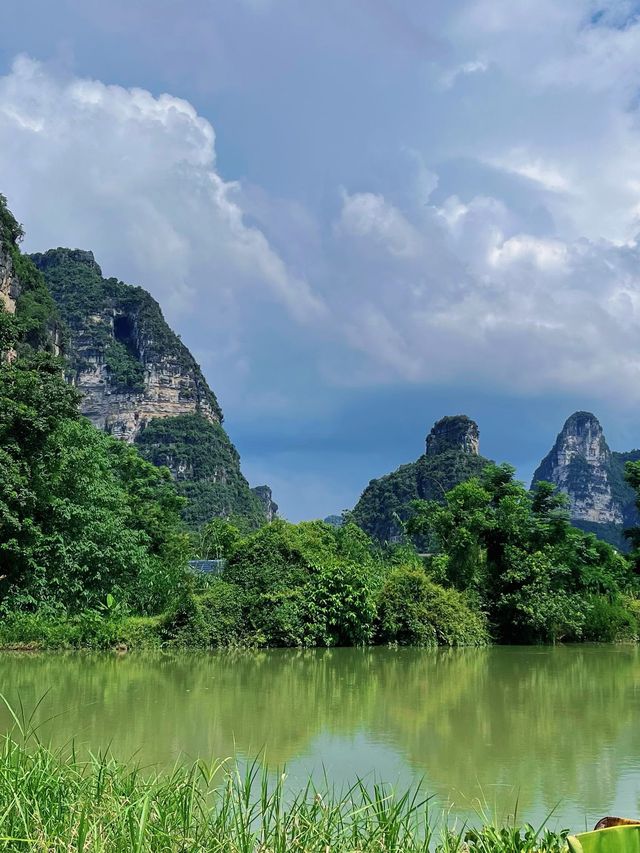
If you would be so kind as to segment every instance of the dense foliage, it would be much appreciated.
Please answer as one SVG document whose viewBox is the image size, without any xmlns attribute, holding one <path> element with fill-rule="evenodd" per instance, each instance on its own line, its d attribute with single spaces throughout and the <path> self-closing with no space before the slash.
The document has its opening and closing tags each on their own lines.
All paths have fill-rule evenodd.
<svg viewBox="0 0 640 853">
<path fill-rule="evenodd" d="M 511 466 L 486 466 L 480 477 L 471 479 L 448 492 L 443 502 L 416 503 L 414 515 L 408 523 L 409 530 L 429 538 L 433 549 L 427 561 L 432 576 L 442 583 L 462 591 L 488 615 L 496 639 L 508 642 L 551 642 L 559 640 L 602 639 L 632 639 L 639 633 L 634 598 L 638 582 L 624 556 L 607 544 L 570 526 L 563 498 L 550 483 L 538 482 L 531 493 L 514 479 Z"/>
<path fill-rule="evenodd" d="M 0 255 L 5 253 L 16 277 L 20 282 L 20 293 L 17 300 L 16 313 L 20 317 L 15 330 L 13 343 L 20 351 L 31 348 L 53 352 L 57 344 L 62 342 L 63 335 L 58 310 L 42 276 L 30 259 L 21 253 L 18 246 L 23 237 L 23 230 L 8 208 L 5 197 L 0 194 Z"/>
<path fill-rule="evenodd" d="M 121 611 L 156 612 L 167 607 L 186 572 L 189 542 L 179 516 L 184 501 L 176 493 L 168 471 L 159 469 L 142 459 L 136 450 L 103 434 L 78 415 L 78 393 L 63 380 L 63 361 L 52 355 L 56 331 L 45 319 L 52 304 L 41 275 L 17 247 L 21 231 L 0 199 L 1 249 L 19 275 L 20 292 L 14 316 L 0 309 L 0 606 L 4 613 L 47 613 L 62 616 L 111 606 L 117 601 Z M 40 322 L 33 306 L 43 308 L 45 321 Z"/>
<path fill-rule="evenodd" d="M 381 542 L 398 540 L 402 535 L 404 522 L 410 516 L 412 502 L 418 500 L 441 500 L 443 495 L 457 484 L 477 475 L 488 462 L 485 458 L 452 448 L 435 455 L 423 455 L 416 462 L 403 465 L 394 472 L 369 483 L 352 513 L 352 519 L 370 535 Z M 421 545 L 421 539 L 417 538 L 415 543 Z"/>
<path fill-rule="evenodd" d="M 385 581 L 379 597 L 379 630 L 381 639 L 404 645 L 431 646 L 441 645 L 452 646 L 484 645 L 488 639 L 486 620 L 483 615 L 473 610 L 460 592 L 455 589 L 442 587 L 427 576 L 420 568 L 402 567 L 391 572 Z"/>
<path fill-rule="evenodd" d="M 71 611 L 98 605 L 109 593 L 143 611 L 164 606 L 175 579 L 171 577 L 175 548 L 184 550 L 188 541 L 180 531 L 181 499 L 176 495 L 168 473 L 145 462 L 132 448 L 99 432 L 77 414 L 76 392 L 62 380 L 60 363 L 46 354 L 32 354 L 1 365 L 0 374 L 0 596 L 13 607 L 60 606 Z"/>
<path fill-rule="evenodd" d="M 21 229 L 0 197 L 0 247 L 21 282 L 15 315 L 0 311 L 0 644 L 111 647 L 115 645 L 264 646 L 326 646 L 386 643 L 431 646 L 485 645 L 491 638 L 504 642 L 554 642 L 558 640 L 631 640 L 639 635 L 638 576 L 640 572 L 640 527 L 630 531 L 631 559 L 569 523 L 562 496 L 549 483 L 539 482 L 531 493 L 513 478 L 513 469 L 458 450 L 446 448 L 371 484 L 353 514 L 335 522 L 264 523 L 264 507 L 240 473 L 238 454 L 221 426 L 195 414 L 151 421 L 132 447 L 103 434 L 78 414 L 78 394 L 63 378 L 63 361 L 53 355 L 64 334 L 41 272 L 18 250 Z M 151 329 L 155 342 L 186 352 L 177 339 L 164 340 L 167 328 L 157 306 L 145 292 L 104 278 L 88 253 L 58 250 L 36 258 L 65 305 L 65 318 L 102 346 L 112 372 L 131 390 L 139 379 L 138 335 Z M 95 300 L 117 314 L 118 337 L 114 340 L 101 319 L 87 323 Z M 222 560 L 222 574 L 203 576 L 188 569 L 189 558 Z M 640 494 L 640 460 L 627 461 L 625 488 L 629 494 Z"/>
<path fill-rule="evenodd" d="M 222 426 L 195 413 L 168 418 L 154 419 L 137 435 L 136 444 L 143 457 L 154 464 L 167 466 L 175 473 L 178 492 L 188 500 L 184 510 L 184 518 L 190 528 L 195 530 L 215 516 L 244 518 L 250 528 L 256 529 L 265 521 L 264 508 L 241 472 L 239 455 Z"/>
</svg>

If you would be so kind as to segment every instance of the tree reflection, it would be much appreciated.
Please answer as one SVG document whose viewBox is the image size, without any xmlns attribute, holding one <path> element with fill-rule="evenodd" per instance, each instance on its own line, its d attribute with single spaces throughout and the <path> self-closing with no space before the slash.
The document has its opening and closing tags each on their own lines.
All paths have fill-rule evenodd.
<svg viewBox="0 0 640 853">
<path fill-rule="evenodd" d="M 425 775 L 431 788 L 443 796 L 453 791 L 472 799 L 481 790 L 491 799 L 512 804 L 518 788 L 523 810 L 538 802 L 549 808 L 568 797 L 589 810 L 605 810 L 614 800 L 623 773 L 640 762 L 640 729 L 635 724 L 640 696 L 640 660 L 636 647 L 501 647 L 465 650 L 349 649 L 221 654 L 95 656 L 73 655 L 1 656 L 0 683 L 7 699 L 31 709 L 47 688 L 49 692 L 36 715 L 41 737 L 61 743 L 72 740 L 93 750 L 110 746 L 120 759 L 135 756 L 141 764 L 168 764 L 179 758 L 251 757 L 261 752 L 269 766 L 282 766 L 310 749 L 319 736 L 345 738 L 360 732 L 395 749 L 414 772 Z M 366 742 L 351 738 L 353 775 L 367 767 Z M 3 709 L 0 725 L 10 728 L 11 716 Z"/>
</svg>

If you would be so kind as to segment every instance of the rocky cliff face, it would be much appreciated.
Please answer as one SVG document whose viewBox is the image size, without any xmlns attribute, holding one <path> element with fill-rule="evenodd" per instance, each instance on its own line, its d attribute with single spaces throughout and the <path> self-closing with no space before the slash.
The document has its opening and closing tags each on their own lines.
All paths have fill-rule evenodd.
<svg viewBox="0 0 640 853">
<path fill-rule="evenodd" d="M 606 442 L 601 425 L 593 414 L 586 412 L 576 412 L 567 419 L 552 449 L 542 462 L 534 474 L 533 481 L 545 480 L 553 483 L 569 496 L 571 517 L 576 520 L 604 523 L 621 524 L 623 520 L 622 508 L 614 501 L 610 476 L 612 454 Z"/>
<path fill-rule="evenodd" d="M 552 448 L 533 475 L 532 485 L 541 480 L 554 483 L 569 498 L 569 512 L 572 522 L 584 529 L 591 530 L 603 538 L 619 546 L 623 545 L 622 531 L 624 527 L 637 523 L 634 503 L 635 495 L 624 479 L 624 463 L 630 459 L 637 458 L 637 452 L 623 453 L 612 452 L 607 444 L 601 424 L 595 416 L 588 412 L 576 412 L 567 419 Z"/>
<path fill-rule="evenodd" d="M 213 422 L 221 422 L 222 415 L 216 399 L 191 354 L 166 324 L 159 306 L 145 290 L 125 284 L 113 278 L 105 279 L 91 252 L 67 249 L 58 249 L 30 256 L 42 273 L 70 331 L 68 379 L 82 392 L 82 412 L 99 428 L 130 443 L 151 419 L 197 413 Z"/>
<path fill-rule="evenodd" d="M 474 455 L 479 455 L 479 430 L 477 424 L 465 415 L 447 416 L 435 423 L 426 439 L 426 456 L 433 456 L 449 450 L 453 450 Z"/>
<path fill-rule="evenodd" d="M 465 415 L 444 417 L 435 424 L 427 436 L 425 454 L 414 462 L 402 466 L 394 472 L 369 483 L 353 511 L 353 519 L 370 535 L 381 541 L 394 541 L 400 538 L 402 529 L 400 522 L 409 516 L 411 500 L 441 500 L 445 493 L 459 483 L 478 474 L 488 461 L 479 455 L 479 432 L 477 424 Z"/>
<path fill-rule="evenodd" d="M 96 427 L 128 442 L 135 442 L 141 454 L 155 464 L 169 467 L 180 493 L 189 500 L 184 512 L 186 523 L 195 528 L 215 516 L 240 517 L 253 528 L 273 518 L 278 508 L 269 495 L 253 493 L 241 472 L 239 455 L 222 426 L 222 411 L 193 356 L 166 323 L 158 303 L 142 288 L 130 286 L 113 278 L 105 278 L 91 252 L 74 249 L 56 249 L 30 257 L 44 278 L 70 333 L 66 353 L 68 380 L 82 392 L 81 411 Z"/>
<path fill-rule="evenodd" d="M 265 517 L 268 522 L 272 521 L 276 518 L 278 510 L 278 505 L 274 502 L 271 488 L 267 485 L 252 487 L 252 492 L 258 499 L 262 505 Z"/>
<path fill-rule="evenodd" d="M 0 299 L 6 310 L 10 313 L 15 313 L 16 309 L 16 301 L 20 292 L 18 279 L 14 267 L 11 255 L 6 244 L 0 241 Z"/>
</svg>

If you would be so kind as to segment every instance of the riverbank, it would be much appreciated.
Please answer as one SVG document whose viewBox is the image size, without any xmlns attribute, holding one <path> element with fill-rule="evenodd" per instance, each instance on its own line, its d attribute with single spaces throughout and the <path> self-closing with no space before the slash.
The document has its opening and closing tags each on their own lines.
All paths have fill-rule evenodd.
<svg viewBox="0 0 640 853">
<path fill-rule="evenodd" d="M 294 797 L 286 795 L 284 774 L 274 781 L 255 763 L 241 773 L 232 764 L 199 762 L 175 767 L 170 773 L 161 774 L 118 762 L 103 753 L 80 762 L 72 747 L 53 751 L 31 738 L 18 720 L 17 733 L 5 736 L 0 743 L 0 846 L 8 850 L 143 852 L 148 851 L 215 851 L 219 853 L 249 853 L 253 851 L 280 853 L 370 852 L 439 850 L 443 853 L 532 853 L 537 850 L 554 853 L 564 850 L 566 833 L 524 827 L 487 825 L 475 831 L 440 823 L 430 811 L 428 801 L 418 787 L 397 793 L 385 785 L 369 785 L 359 781 L 340 793 L 317 788 L 310 782 Z"/>
</svg>

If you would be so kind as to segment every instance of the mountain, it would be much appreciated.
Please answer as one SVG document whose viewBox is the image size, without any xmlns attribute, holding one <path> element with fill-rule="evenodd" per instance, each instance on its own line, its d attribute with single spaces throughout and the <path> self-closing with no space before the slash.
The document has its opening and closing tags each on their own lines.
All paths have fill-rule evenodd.
<svg viewBox="0 0 640 853">
<path fill-rule="evenodd" d="M 479 455 L 479 430 L 477 424 L 465 415 L 446 416 L 436 422 L 427 437 L 425 452 L 417 461 L 402 466 L 392 473 L 371 481 L 362 494 L 352 513 L 353 520 L 370 535 L 381 541 L 395 541 L 401 536 L 401 528 L 398 519 L 405 520 L 409 514 L 411 501 L 421 499 L 426 500 L 441 499 L 444 493 L 458 484 L 478 474 L 489 460 Z"/>
<path fill-rule="evenodd" d="M 90 250 L 59 248 L 29 256 L 32 263 L 42 275 L 68 333 L 65 348 L 67 380 L 82 392 L 81 411 L 95 426 L 127 442 L 136 444 L 144 457 L 155 464 L 169 467 L 180 493 L 189 499 L 184 518 L 194 528 L 216 515 L 239 516 L 253 528 L 273 517 L 277 508 L 270 497 L 267 503 L 262 492 L 252 490 L 241 472 L 239 455 L 222 426 L 223 416 L 218 402 L 191 353 L 167 324 L 158 303 L 145 290 L 102 275 L 102 271 Z M 5 269 L 3 281 L 9 300 L 14 298 L 15 285 Z"/>
<path fill-rule="evenodd" d="M 638 523 L 638 515 L 635 505 L 635 492 L 624 480 L 624 467 L 626 462 L 640 459 L 640 449 L 622 453 L 609 450 L 600 421 L 590 412 L 578 411 L 569 417 L 557 437 L 554 446 L 540 464 L 533 476 L 532 485 L 541 480 L 552 482 L 568 496 L 570 519 L 575 526 L 594 533 L 603 539 L 621 548 L 627 548 L 623 533 L 624 529 Z"/>
<path fill-rule="evenodd" d="M 266 520 L 269 522 L 273 521 L 276 517 L 279 509 L 278 504 L 274 502 L 271 488 L 267 485 L 262 485 L 251 488 L 251 490 L 261 503 Z"/>
</svg>

